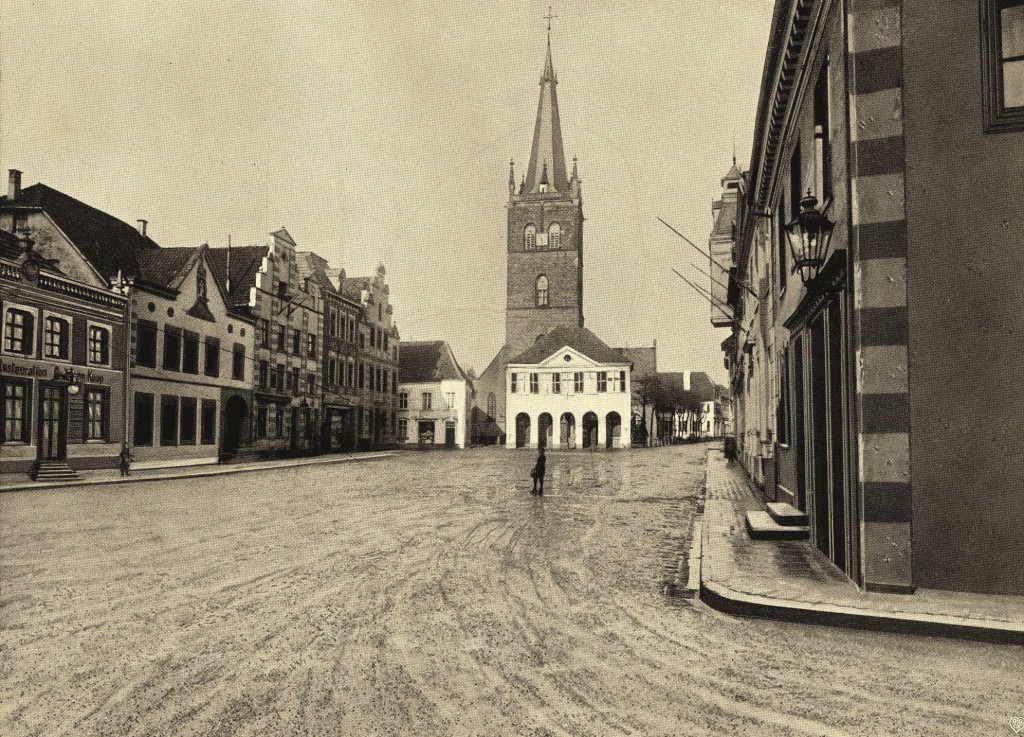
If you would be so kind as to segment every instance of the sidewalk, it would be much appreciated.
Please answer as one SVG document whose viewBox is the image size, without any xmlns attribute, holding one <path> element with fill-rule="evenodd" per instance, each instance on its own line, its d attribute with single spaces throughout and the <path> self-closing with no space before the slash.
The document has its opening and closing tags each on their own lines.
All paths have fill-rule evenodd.
<svg viewBox="0 0 1024 737">
<path fill-rule="evenodd" d="M 72 488 L 94 485 L 126 483 L 204 477 L 314 465 L 322 465 L 380 459 L 395 456 L 395 451 L 381 452 L 364 452 L 352 454 L 333 454 L 310 457 L 240 463 L 212 464 L 151 469 L 133 470 L 129 477 L 122 478 L 117 468 L 91 471 L 79 471 L 84 480 L 66 483 L 39 483 L 31 481 L 26 474 L 0 474 L 0 493 L 15 491 Z"/>
<path fill-rule="evenodd" d="M 726 465 L 720 448 L 714 447 L 708 450 L 706 496 L 701 543 L 700 598 L 712 607 L 732 614 L 766 617 L 804 623 L 1024 644 L 1024 596 L 1002 596 L 919 589 L 912 595 L 864 592 L 829 563 L 808 541 L 750 540 L 744 523 L 745 511 L 765 509 L 739 464 Z"/>
</svg>

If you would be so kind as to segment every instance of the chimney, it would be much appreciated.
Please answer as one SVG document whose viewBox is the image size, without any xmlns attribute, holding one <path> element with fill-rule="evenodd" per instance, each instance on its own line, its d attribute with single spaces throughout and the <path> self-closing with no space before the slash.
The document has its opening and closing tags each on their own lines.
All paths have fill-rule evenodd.
<svg viewBox="0 0 1024 737">
<path fill-rule="evenodd" d="M 147 232 L 147 227 L 148 221 L 144 219 L 138 219 L 137 221 L 139 225 L 138 229 L 142 236 L 146 236 Z"/>
<path fill-rule="evenodd" d="M 9 200 L 15 200 L 20 196 L 21 188 L 21 176 L 22 172 L 16 169 L 9 169 L 9 179 L 8 196 Z"/>
</svg>

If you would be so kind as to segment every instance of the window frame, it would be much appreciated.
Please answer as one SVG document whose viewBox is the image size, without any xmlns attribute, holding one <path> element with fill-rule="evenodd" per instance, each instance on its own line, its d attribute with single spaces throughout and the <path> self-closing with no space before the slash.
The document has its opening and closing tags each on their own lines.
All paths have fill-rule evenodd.
<svg viewBox="0 0 1024 737">
<path fill-rule="evenodd" d="M 135 391 L 132 402 L 133 412 L 132 419 L 133 445 L 139 447 L 153 447 L 156 439 L 156 435 L 154 427 L 157 416 L 156 411 L 156 395 L 151 392 L 145 392 Z M 149 422 L 145 434 L 140 438 L 140 428 L 144 427 L 138 422 L 140 400 L 148 406 Z"/>
<path fill-rule="evenodd" d="M 41 325 L 39 309 L 12 302 L 8 302 L 4 304 L 2 325 L 0 325 L 0 352 L 6 355 L 25 357 L 37 357 L 39 353 L 37 335 L 37 326 Z M 29 321 L 22 325 L 22 335 L 20 339 L 23 348 L 16 350 L 8 347 L 9 338 L 8 325 L 8 315 L 13 312 L 21 314 L 27 317 Z M 26 339 L 25 332 L 26 325 L 29 333 Z"/>
<path fill-rule="evenodd" d="M 551 388 L 552 394 L 561 394 L 561 372 L 556 372 L 551 375 L 552 390 Z"/>
<path fill-rule="evenodd" d="M 108 387 L 97 385 L 85 385 L 82 392 L 83 412 L 83 442 L 109 442 L 110 412 L 110 392 Z M 92 394 L 98 394 L 100 398 L 99 436 L 93 436 L 93 419 L 90 414 L 90 408 L 93 403 L 90 400 Z"/>
<path fill-rule="evenodd" d="M 159 445 L 162 447 L 175 447 L 179 445 L 180 415 L 180 397 L 177 395 L 170 395 L 160 394 L 159 437 Z M 169 422 L 165 417 L 165 412 L 173 406 L 173 422 Z M 171 427 L 174 428 L 173 435 L 173 439 L 169 439 L 165 431 Z"/>
<path fill-rule="evenodd" d="M 421 408 L 424 410 L 433 410 L 432 401 L 432 392 L 421 392 Z"/>
<path fill-rule="evenodd" d="M 398 396 L 398 408 L 402 410 L 408 410 L 408 392 L 400 392 Z"/>
<path fill-rule="evenodd" d="M 245 381 L 246 355 L 246 346 L 241 343 L 234 343 L 232 350 L 232 361 L 231 376 L 232 380 L 241 381 Z"/>
<path fill-rule="evenodd" d="M 156 369 L 161 358 L 159 335 L 159 325 L 154 321 L 139 319 L 136 324 L 136 331 L 135 366 Z M 142 351 L 143 334 L 152 338 L 151 352 L 151 356 L 144 356 Z"/>
<path fill-rule="evenodd" d="M 161 356 L 160 367 L 164 370 L 171 370 L 177 372 L 181 372 L 183 345 L 183 333 L 180 328 L 165 325 L 163 329 L 163 349 L 159 352 Z M 169 347 L 176 344 L 176 365 L 171 366 L 168 359 Z M 173 341 L 168 339 L 173 337 Z"/>
<path fill-rule="evenodd" d="M 112 364 L 112 341 L 113 333 L 112 326 L 102 323 L 98 323 L 91 320 L 87 320 L 86 347 L 86 359 L 87 365 L 105 367 L 109 368 Z M 100 331 L 106 334 L 105 353 L 106 361 L 93 361 L 93 335 L 94 331 Z"/>
<path fill-rule="evenodd" d="M 198 434 L 199 436 L 198 445 L 215 445 L 217 440 L 217 400 L 213 399 L 202 399 L 199 408 L 199 429 Z M 212 422 L 208 424 L 208 411 L 212 417 Z M 207 433 L 208 428 L 211 431 Z"/>
<path fill-rule="evenodd" d="M 11 377 L 2 377 L 0 381 L 0 445 L 27 445 L 31 442 L 33 386 L 34 382 L 30 379 L 23 379 Z M 21 388 L 23 395 L 19 400 L 21 405 L 20 428 L 20 437 L 12 439 L 7 437 L 7 401 L 6 390 L 7 386 L 16 386 Z"/>
<path fill-rule="evenodd" d="M 178 445 L 196 445 L 198 441 L 199 431 L 199 403 L 196 397 L 187 396 L 183 396 L 179 398 L 178 421 L 179 426 L 178 437 Z M 186 427 L 186 420 L 190 420 L 190 424 Z M 190 434 L 186 434 L 186 430 L 190 430 Z"/>
<path fill-rule="evenodd" d="M 561 228 L 560 223 L 556 221 L 551 223 L 548 228 L 548 249 L 556 249 L 560 248 L 560 244 Z"/>
<path fill-rule="evenodd" d="M 200 336 L 198 333 L 188 330 L 183 330 L 181 344 L 181 360 L 180 364 L 182 373 L 197 376 L 201 374 L 200 365 L 200 351 L 199 347 L 201 343 Z"/>
<path fill-rule="evenodd" d="M 550 281 L 546 274 L 539 274 L 535 281 L 535 303 L 537 307 L 542 307 L 546 308 L 550 306 Z M 543 279 L 543 289 L 541 285 Z"/>
<path fill-rule="evenodd" d="M 981 37 L 983 86 L 983 130 L 987 133 L 1012 132 L 1024 130 L 1024 106 L 1006 108 L 1004 101 L 1003 67 L 1006 62 L 1024 60 L 1024 54 L 1006 58 L 1002 57 L 1002 37 L 1001 12 L 1004 8 L 1024 5 L 1020 0 L 981 0 Z"/>
<path fill-rule="evenodd" d="M 218 337 L 206 336 L 203 342 L 204 348 L 204 362 L 203 371 L 205 376 L 216 378 L 220 378 L 220 340 Z M 209 359 L 214 356 L 213 362 Z"/>
<path fill-rule="evenodd" d="M 537 249 L 537 241 L 536 237 L 537 233 L 537 228 L 533 223 L 529 223 L 524 227 L 523 238 L 524 250 L 532 251 Z"/>
<path fill-rule="evenodd" d="M 573 381 L 574 383 L 574 393 L 585 393 L 585 372 L 578 371 L 574 373 Z"/>
<path fill-rule="evenodd" d="M 47 360 L 69 363 L 72 361 L 72 338 L 73 322 L 72 318 L 66 315 L 45 310 L 43 314 L 41 336 L 42 357 Z M 49 327 L 51 321 L 55 324 L 63 325 L 58 348 L 63 355 L 53 355 L 47 352 L 49 347 L 48 341 Z"/>
</svg>

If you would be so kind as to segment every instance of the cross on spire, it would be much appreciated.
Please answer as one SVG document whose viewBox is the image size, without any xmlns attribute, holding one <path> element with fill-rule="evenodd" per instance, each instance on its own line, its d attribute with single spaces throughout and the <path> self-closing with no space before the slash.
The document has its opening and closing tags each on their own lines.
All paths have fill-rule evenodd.
<svg viewBox="0 0 1024 737">
<path fill-rule="evenodd" d="M 550 41 L 551 24 L 551 20 L 555 18 L 560 17 L 559 16 L 552 14 L 552 9 L 549 4 L 549 11 L 547 15 L 543 16 L 548 22 L 547 28 L 549 39 Z"/>
</svg>

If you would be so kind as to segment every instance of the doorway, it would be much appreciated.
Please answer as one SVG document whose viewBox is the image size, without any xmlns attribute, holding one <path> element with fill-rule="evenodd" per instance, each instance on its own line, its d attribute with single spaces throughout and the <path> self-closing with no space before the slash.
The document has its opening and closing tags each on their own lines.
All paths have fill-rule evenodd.
<svg viewBox="0 0 1024 737">
<path fill-rule="evenodd" d="M 235 454 L 247 437 L 244 426 L 249 414 L 248 406 L 245 400 L 237 395 L 233 395 L 228 400 L 225 407 L 223 450 L 225 454 Z"/>
<path fill-rule="evenodd" d="M 40 398 L 38 460 L 66 460 L 66 446 L 67 412 L 65 386 L 41 384 L 40 389 Z"/>
</svg>

